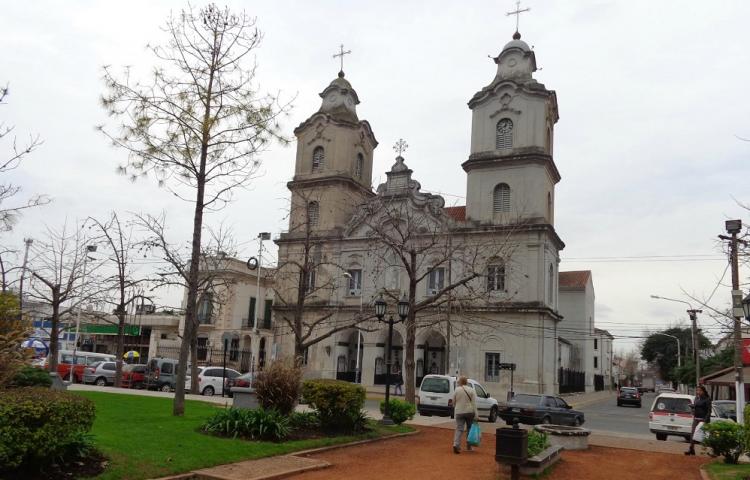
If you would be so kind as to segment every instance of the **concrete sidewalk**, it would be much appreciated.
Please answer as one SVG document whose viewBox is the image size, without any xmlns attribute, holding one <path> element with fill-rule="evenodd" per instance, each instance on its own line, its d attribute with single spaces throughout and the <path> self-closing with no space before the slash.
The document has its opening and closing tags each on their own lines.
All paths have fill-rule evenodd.
<svg viewBox="0 0 750 480">
<path fill-rule="evenodd" d="M 118 388 L 106 386 L 107 387 L 101 387 L 93 385 L 81 384 L 71 384 L 66 388 L 70 391 L 95 391 L 109 393 L 143 396 L 166 398 L 174 399 L 174 392 L 164 392 L 138 389 Z M 233 399 L 229 397 L 213 396 L 207 396 L 191 394 L 186 394 L 184 399 L 207 402 L 222 406 L 231 406 Z"/>
</svg>

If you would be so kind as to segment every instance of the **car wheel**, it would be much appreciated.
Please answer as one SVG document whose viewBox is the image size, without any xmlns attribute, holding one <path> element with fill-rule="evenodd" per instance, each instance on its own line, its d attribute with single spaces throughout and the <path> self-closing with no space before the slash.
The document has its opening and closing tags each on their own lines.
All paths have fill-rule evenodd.
<svg viewBox="0 0 750 480">
<path fill-rule="evenodd" d="M 489 422 L 491 423 L 495 423 L 497 419 L 498 414 L 497 409 L 496 407 L 492 407 L 489 414 L 488 419 Z"/>
<path fill-rule="evenodd" d="M 548 416 L 544 416 L 542 420 L 542 424 L 547 425 L 551 424 L 551 418 Z"/>
<path fill-rule="evenodd" d="M 573 426 L 578 427 L 580 427 L 582 424 L 583 423 L 580 417 L 575 417 L 573 422 Z"/>
<path fill-rule="evenodd" d="M 657 433 L 656 435 L 656 439 L 659 441 L 666 441 L 667 437 L 667 435 L 665 434 Z"/>
<path fill-rule="evenodd" d="M 160 387 L 160 391 L 165 392 L 169 392 L 171 391 L 171 387 L 170 385 L 165 383 Z"/>
<path fill-rule="evenodd" d="M 106 386 L 107 384 L 106 380 L 104 377 L 100 377 L 96 379 L 95 384 L 97 386 Z"/>
<path fill-rule="evenodd" d="M 204 388 L 202 392 L 202 395 L 207 396 L 213 396 L 215 392 L 213 387 L 212 386 L 208 386 Z"/>
<path fill-rule="evenodd" d="M 621 407 L 622 405 L 622 403 L 618 401 L 617 404 L 618 407 Z"/>
</svg>

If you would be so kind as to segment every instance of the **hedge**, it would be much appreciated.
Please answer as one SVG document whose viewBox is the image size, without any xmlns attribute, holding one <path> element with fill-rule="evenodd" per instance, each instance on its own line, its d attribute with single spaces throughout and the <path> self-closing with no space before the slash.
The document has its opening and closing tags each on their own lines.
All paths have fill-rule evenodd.
<svg viewBox="0 0 750 480">
<path fill-rule="evenodd" d="M 416 408 L 414 404 L 398 399 L 389 399 L 389 409 L 390 417 L 393 421 L 395 423 L 400 425 L 407 420 L 413 419 L 413 418 L 416 413 Z M 385 400 L 380 402 L 380 409 L 381 413 L 385 413 Z"/>
<path fill-rule="evenodd" d="M 82 438 L 92 427 L 95 416 L 95 406 L 90 400 L 65 392 L 35 387 L 4 390 L 0 396 L 0 471 L 52 463 L 65 456 L 72 446 L 80 443 Z"/>
<path fill-rule="evenodd" d="M 353 384 L 348 382 L 330 379 L 318 379 L 305 381 L 302 388 L 302 394 L 305 399 L 317 412 L 323 429 L 330 431 L 342 431 L 349 432 L 362 430 L 366 423 L 366 416 L 362 411 L 365 402 L 366 394 L 365 389 L 359 385 Z"/>
</svg>

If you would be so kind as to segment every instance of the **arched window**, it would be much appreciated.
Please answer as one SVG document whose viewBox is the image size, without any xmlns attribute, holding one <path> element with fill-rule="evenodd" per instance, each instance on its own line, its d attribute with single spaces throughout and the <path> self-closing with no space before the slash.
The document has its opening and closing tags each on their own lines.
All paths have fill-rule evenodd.
<svg viewBox="0 0 750 480">
<path fill-rule="evenodd" d="M 513 127 L 513 122 L 508 118 L 504 118 L 499 120 L 496 127 L 496 149 L 498 150 L 509 149 L 513 147 L 512 135 Z"/>
<path fill-rule="evenodd" d="M 312 172 L 318 172 L 322 170 L 324 166 L 325 156 L 323 147 L 319 146 L 314 149 L 313 153 L 312 162 Z"/>
<path fill-rule="evenodd" d="M 554 280 L 554 268 L 552 264 L 550 264 L 549 267 L 548 290 L 548 302 L 551 306 L 553 304 Z"/>
<path fill-rule="evenodd" d="M 198 324 L 210 324 L 212 320 L 213 306 L 212 299 L 212 295 L 209 293 L 204 293 L 201 297 L 199 303 L 197 313 Z"/>
<path fill-rule="evenodd" d="M 510 188 L 508 184 L 504 183 L 499 183 L 495 188 L 493 194 L 493 212 L 510 212 Z"/>
<path fill-rule="evenodd" d="M 363 174 L 364 162 L 364 158 L 362 154 L 358 152 L 355 167 L 355 176 L 357 179 L 361 179 Z"/>
<path fill-rule="evenodd" d="M 487 266 L 487 289 L 489 292 L 496 291 L 506 291 L 505 280 L 505 264 L 501 261 L 496 261 Z"/>
<path fill-rule="evenodd" d="M 308 203 L 307 210 L 307 217 L 308 223 L 310 227 L 314 227 L 318 225 L 319 217 L 319 203 L 316 201 L 312 201 Z"/>
</svg>

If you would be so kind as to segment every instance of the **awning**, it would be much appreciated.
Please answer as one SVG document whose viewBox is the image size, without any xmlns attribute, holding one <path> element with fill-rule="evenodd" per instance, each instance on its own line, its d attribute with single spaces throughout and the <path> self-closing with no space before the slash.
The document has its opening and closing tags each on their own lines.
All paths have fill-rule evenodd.
<svg viewBox="0 0 750 480">
<path fill-rule="evenodd" d="M 735 386 L 735 369 L 732 367 L 718 371 L 711 375 L 707 375 L 700 380 L 707 385 L 712 385 Z M 743 367 L 743 379 L 747 382 L 750 378 L 750 367 Z"/>
<path fill-rule="evenodd" d="M 109 324 L 83 324 L 80 328 L 80 334 L 99 335 L 118 335 L 118 326 Z M 140 327 L 133 325 L 124 325 L 124 334 L 131 336 L 140 336 Z"/>
</svg>

